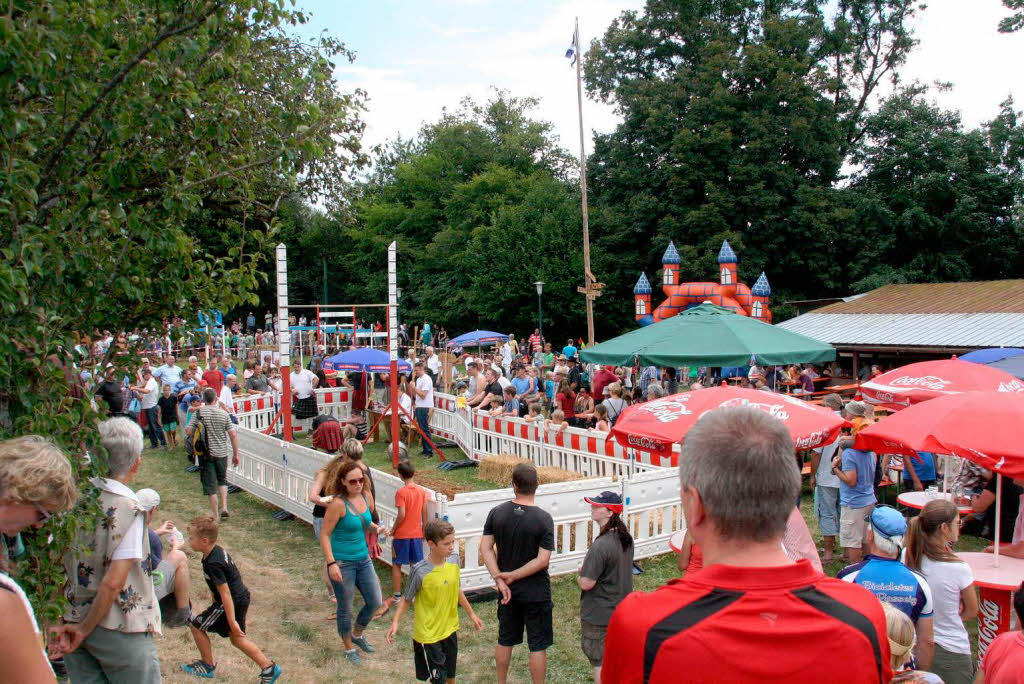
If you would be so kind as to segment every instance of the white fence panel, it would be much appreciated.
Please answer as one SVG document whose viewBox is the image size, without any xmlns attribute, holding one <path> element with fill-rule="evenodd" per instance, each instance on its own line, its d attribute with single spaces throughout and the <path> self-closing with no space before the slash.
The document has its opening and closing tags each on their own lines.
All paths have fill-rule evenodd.
<svg viewBox="0 0 1024 684">
<path fill-rule="evenodd" d="M 663 469 L 636 474 L 623 482 L 623 499 L 625 506 L 626 522 L 634 538 L 634 557 L 643 558 L 669 552 L 668 540 L 674 531 L 686 529 L 680 498 L 678 473 L 676 469 Z"/>
<path fill-rule="evenodd" d="M 535 505 L 551 513 L 555 527 L 555 548 L 548 570 L 553 576 L 578 571 L 594 534 L 593 525 L 590 521 L 591 506 L 584 501 L 583 496 L 594 496 L 605 490 L 619 491 L 619 486 L 609 478 L 601 478 L 543 485 L 536 492 Z M 460 542 L 463 567 L 461 578 L 463 587 L 469 589 L 494 585 L 479 553 L 484 524 L 489 511 L 499 504 L 514 498 L 513 490 L 508 489 L 461 493 L 447 504 L 448 519 L 456 529 L 456 538 Z"/>
</svg>

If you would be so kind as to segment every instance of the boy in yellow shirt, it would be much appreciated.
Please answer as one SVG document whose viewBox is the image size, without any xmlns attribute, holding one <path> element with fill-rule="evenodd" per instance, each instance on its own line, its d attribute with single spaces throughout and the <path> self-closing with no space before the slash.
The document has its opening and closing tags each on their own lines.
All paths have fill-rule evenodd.
<svg viewBox="0 0 1024 684">
<path fill-rule="evenodd" d="M 458 606 L 462 606 L 478 632 L 482 628 L 482 624 L 460 587 L 459 557 L 453 552 L 455 545 L 454 527 L 445 520 L 431 520 L 423 527 L 430 554 L 412 568 L 406 590 L 395 614 L 386 636 L 389 643 L 393 643 L 402 614 L 415 602 L 413 644 L 417 681 L 428 681 L 432 684 L 455 684 L 457 657 Z"/>
</svg>

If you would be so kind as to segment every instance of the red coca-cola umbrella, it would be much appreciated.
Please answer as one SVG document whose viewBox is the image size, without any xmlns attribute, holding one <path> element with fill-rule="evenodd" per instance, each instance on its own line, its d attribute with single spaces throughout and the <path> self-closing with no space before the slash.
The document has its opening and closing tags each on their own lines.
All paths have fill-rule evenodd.
<svg viewBox="0 0 1024 684">
<path fill-rule="evenodd" d="M 862 430 L 856 437 L 855 447 L 882 453 L 912 454 L 922 451 L 953 455 L 973 462 L 1002 476 L 1024 481 L 1024 446 L 1020 434 L 1020 426 L 1024 424 L 1024 394 L 1018 392 L 978 391 L 940 397 L 902 410 Z M 997 482 L 997 511 L 1001 506 L 1001 482 Z M 997 512 L 995 538 L 999 539 L 1000 516 Z M 998 542 L 995 562 L 998 567 Z"/>
<path fill-rule="evenodd" d="M 895 410 L 899 410 L 918 403 L 944 396 L 977 391 L 992 391 L 1010 393 L 1024 393 L 1024 382 L 1009 374 L 983 365 L 952 359 L 910 364 L 882 374 L 861 385 L 860 391 L 867 402 Z"/>
<path fill-rule="evenodd" d="M 1021 437 L 1021 427 L 1024 423 L 1024 394 L 1013 392 L 983 391 L 944 396 L 900 411 L 865 428 L 856 436 L 856 447 L 881 453 L 896 453 L 912 455 L 919 451 L 953 455 L 976 463 L 984 468 L 1024 481 L 1024 441 Z"/>
<path fill-rule="evenodd" d="M 798 450 L 814 448 L 833 441 L 842 427 L 850 424 L 829 409 L 805 402 L 792 396 L 734 387 L 715 387 L 696 391 L 672 395 L 626 408 L 612 428 L 612 433 L 617 441 L 624 446 L 663 455 L 670 454 L 673 444 L 678 443 L 695 423 L 707 412 L 721 408 L 745 406 L 759 409 L 778 419 L 787 426 Z"/>
</svg>

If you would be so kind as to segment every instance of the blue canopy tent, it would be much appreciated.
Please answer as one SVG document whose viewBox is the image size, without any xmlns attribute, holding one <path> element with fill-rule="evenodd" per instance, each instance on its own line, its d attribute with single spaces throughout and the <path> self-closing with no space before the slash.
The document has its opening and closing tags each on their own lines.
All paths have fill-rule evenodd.
<svg viewBox="0 0 1024 684">
<path fill-rule="evenodd" d="M 390 372 L 390 356 L 388 352 L 378 349 L 361 347 L 337 354 L 326 359 L 323 364 L 324 370 L 381 373 Z M 399 372 L 412 372 L 412 366 L 407 360 L 398 360 L 398 366 Z"/>
<path fill-rule="evenodd" d="M 449 340 L 446 346 L 450 348 L 471 346 L 475 345 L 480 346 L 497 342 L 503 342 L 509 339 L 508 335 L 486 330 L 475 330 Z"/>
<path fill-rule="evenodd" d="M 966 361 L 988 366 L 1008 373 L 1019 379 L 1024 379 L 1024 349 L 1008 347 L 1002 347 L 977 350 L 959 357 L 960 360 Z"/>
<path fill-rule="evenodd" d="M 1024 349 L 1008 347 L 1000 347 L 996 348 L 980 349 L 963 355 L 957 358 L 963 361 L 967 361 L 979 364 L 988 365 L 1013 357 L 1024 354 Z"/>
</svg>

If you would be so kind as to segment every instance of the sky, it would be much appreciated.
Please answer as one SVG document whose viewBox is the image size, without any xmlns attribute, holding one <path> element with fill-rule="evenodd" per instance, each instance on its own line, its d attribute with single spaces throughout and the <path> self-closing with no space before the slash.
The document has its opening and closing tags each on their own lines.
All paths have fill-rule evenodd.
<svg viewBox="0 0 1024 684">
<path fill-rule="evenodd" d="M 579 16 L 582 46 L 601 36 L 613 18 L 628 9 L 642 9 L 643 1 L 575 0 L 484 0 L 339 2 L 335 0 L 297 0 L 297 6 L 312 15 L 309 30 L 327 30 L 357 54 L 354 64 L 339 63 L 335 72 L 341 89 L 363 88 L 369 96 L 364 145 L 368 148 L 399 136 L 411 138 L 424 123 L 437 120 L 445 107 L 453 111 L 466 95 L 485 103 L 494 87 L 515 95 L 541 98 L 534 116 L 551 122 L 562 146 L 579 155 L 579 136 L 575 71 L 564 56 L 572 37 L 574 18 Z M 929 0 L 928 6 L 912 24 L 920 44 L 902 70 L 904 81 L 953 82 L 952 90 L 931 96 L 944 107 L 959 110 L 966 126 L 975 126 L 994 117 L 1002 100 L 1013 94 L 1018 111 L 1024 107 L 1024 32 L 1008 35 L 997 32 L 997 22 L 1008 13 L 998 0 Z M 585 98 L 583 114 L 587 152 L 591 151 L 592 132 L 611 132 L 619 120 L 611 107 Z"/>
</svg>

